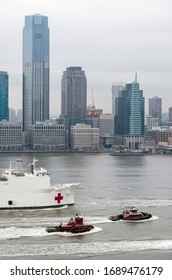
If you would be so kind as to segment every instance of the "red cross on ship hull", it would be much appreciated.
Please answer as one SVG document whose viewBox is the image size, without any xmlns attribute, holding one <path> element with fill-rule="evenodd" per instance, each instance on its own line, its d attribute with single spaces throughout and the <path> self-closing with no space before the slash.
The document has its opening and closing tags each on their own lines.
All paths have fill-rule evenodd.
<svg viewBox="0 0 172 280">
<path fill-rule="evenodd" d="M 58 202 L 57 203 L 58 205 L 61 201 L 62 199 L 63 201 L 63 196 L 60 194 L 62 193 L 58 193 L 56 197 L 53 199 Z"/>
</svg>

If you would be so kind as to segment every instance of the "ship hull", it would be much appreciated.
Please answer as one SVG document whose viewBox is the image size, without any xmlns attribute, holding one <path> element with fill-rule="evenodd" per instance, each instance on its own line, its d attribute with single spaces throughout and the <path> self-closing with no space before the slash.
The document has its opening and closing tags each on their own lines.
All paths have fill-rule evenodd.
<svg viewBox="0 0 172 280">
<path fill-rule="evenodd" d="M 70 184 L 58 185 L 50 186 L 50 177 L 46 175 L 44 176 L 34 176 L 30 175 L 30 176 L 19 177 L 13 176 L 9 177 L 7 181 L 0 181 L 0 194 L 1 192 L 0 201 L 0 210 L 8 210 L 27 209 L 31 209 L 58 208 L 67 205 L 74 205 L 74 195 L 76 188 L 80 184 Z"/>
</svg>

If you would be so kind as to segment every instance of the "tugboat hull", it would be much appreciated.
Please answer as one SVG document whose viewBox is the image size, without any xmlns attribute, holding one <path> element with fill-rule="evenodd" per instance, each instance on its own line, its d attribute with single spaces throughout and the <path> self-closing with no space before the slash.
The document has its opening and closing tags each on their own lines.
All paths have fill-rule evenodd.
<svg viewBox="0 0 172 280">
<path fill-rule="evenodd" d="M 66 224 L 61 224 L 57 226 L 48 226 L 46 229 L 46 230 L 48 233 L 57 232 L 63 232 L 76 233 L 80 233 L 87 232 L 93 229 L 94 227 L 95 226 L 91 225 L 84 224 L 83 219 L 83 217 L 82 217 L 77 213 L 74 220 L 72 217 Z"/>
<path fill-rule="evenodd" d="M 109 220 L 116 221 L 122 220 L 131 221 L 136 221 L 150 219 L 152 216 L 152 214 L 148 213 L 144 213 L 144 216 L 136 217 L 128 218 L 120 217 L 123 215 L 112 216 L 108 217 Z"/>
<path fill-rule="evenodd" d="M 70 228 L 58 226 L 52 227 L 51 226 L 46 228 L 46 230 L 48 233 L 57 232 L 63 232 L 78 233 L 83 233 L 91 230 L 95 227 L 91 225 L 86 225 L 82 227 L 77 227 L 72 229 Z"/>
<path fill-rule="evenodd" d="M 126 221 L 134 220 L 132 221 L 144 220 L 149 219 L 153 216 L 152 215 L 151 213 L 147 213 L 141 212 L 142 215 L 139 217 L 124 218 L 121 220 L 128 220 Z"/>
<path fill-rule="evenodd" d="M 128 221 L 137 221 L 150 219 L 152 216 L 152 214 L 147 212 L 138 212 L 138 210 L 134 207 L 132 207 L 128 210 L 124 210 L 123 213 L 115 216 L 111 216 L 107 218 L 110 220 L 115 221 L 123 220 Z"/>
</svg>

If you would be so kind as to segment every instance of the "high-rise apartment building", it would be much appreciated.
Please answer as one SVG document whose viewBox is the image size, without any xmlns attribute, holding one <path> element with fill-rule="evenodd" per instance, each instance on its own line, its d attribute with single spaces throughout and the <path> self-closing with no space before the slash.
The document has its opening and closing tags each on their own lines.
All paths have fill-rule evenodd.
<svg viewBox="0 0 172 280">
<path fill-rule="evenodd" d="M 49 36 L 48 17 L 38 14 L 33 15 L 25 17 L 25 25 L 23 29 L 23 130 L 27 133 L 28 126 L 34 124 L 38 121 L 43 121 L 49 119 Z"/>
<path fill-rule="evenodd" d="M 67 120 L 68 121 L 71 119 L 76 119 L 80 120 L 86 118 L 87 98 L 87 81 L 85 73 L 82 69 L 81 67 L 68 67 L 63 73 L 62 79 L 61 82 L 61 117 Z"/>
<path fill-rule="evenodd" d="M 149 116 L 156 118 L 158 118 L 158 122 L 159 126 L 161 125 L 162 113 L 162 99 L 156 96 L 152 98 L 149 98 L 149 109 L 148 107 Z"/>
<path fill-rule="evenodd" d="M 121 139 L 120 145 L 121 144 L 126 145 L 130 148 L 138 148 L 141 143 L 143 142 L 144 134 L 144 103 L 143 90 L 139 90 L 139 84 L 137 81 L 137 74 L 135 79 L 136 80 L 129 84 L 126 84 L 126 88 L 122 91 L 120 96 L 116 98 L 116 102 L 115 123 L 115 135 L 118 135 Z"/>
<path fill-rule="evenodd" d="M 3 120 L 7 120 L 9 119 L 9 115 L 8 100 L 8 76 L 7 72 L 4 71 L 0 71 L 0 121 Z"/>
</svg>

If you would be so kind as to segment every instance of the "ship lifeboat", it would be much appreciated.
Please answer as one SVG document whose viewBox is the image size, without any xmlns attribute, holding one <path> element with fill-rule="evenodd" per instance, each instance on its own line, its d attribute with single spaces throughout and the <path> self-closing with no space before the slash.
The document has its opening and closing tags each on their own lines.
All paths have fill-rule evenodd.
<svg viewBox="0 0 172 280">
<path fill-rule="evenodd" d="M 124 210 L 122 213 L 115 216 L 111 216 L 107 219 L 114 221 L 124 220 L 129 221 L 136 221 L 150 219 L 152 216 L 152 214 L 147 212 L 139 212 L 137 208 L 135 207 L 131 207 L 129 208 Z"/>
<path fill-rule="evenodd" d="M 78 233 L 82 233 L 87 232 L 93 229 L 94 227 L 93 225 L 85 224 L 84 225 L 83 217 L 78 214 L 76 214 L 75 218 L 71 218 L 66 224 L 61 223 L 60 225 L 56 226 L 48 226 L 46 229 L 46 230 L 48 233 L 57 232 L 63 232 Z"/>
</svg>

